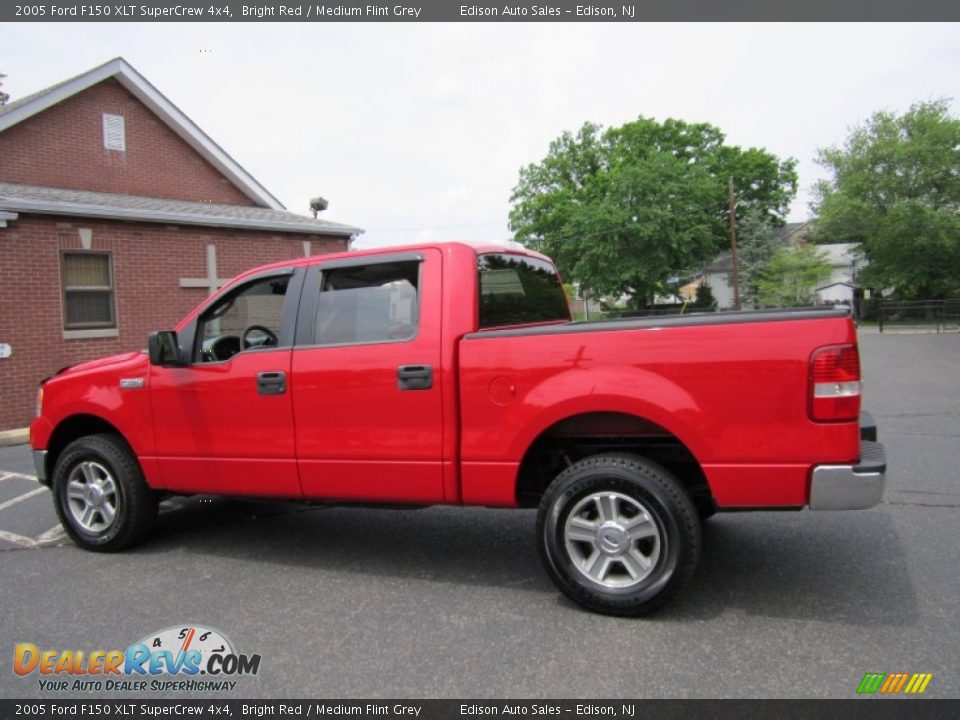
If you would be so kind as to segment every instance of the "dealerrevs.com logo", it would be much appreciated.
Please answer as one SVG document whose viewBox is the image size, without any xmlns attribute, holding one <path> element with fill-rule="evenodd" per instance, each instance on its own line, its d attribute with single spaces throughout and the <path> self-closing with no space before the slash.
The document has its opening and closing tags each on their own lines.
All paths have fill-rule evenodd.
<svg viewBox="0 0 960 720">
<path fill-rule="evenodd" d="M 45 692 L 188 691 L 233 691 L 239 682 L 235 678 L 256 676 L 260 669 L 261 655 L 238 653 L 229 639 L 221 632 L 197 625 L 173 626 L 151 634 L 122 650 L 71 650 L 43 649 L 32 643 L 19 643 L 14 648 L 14 673 L 22 677 L 36 675 L 40 690 Z"/>
</svg>

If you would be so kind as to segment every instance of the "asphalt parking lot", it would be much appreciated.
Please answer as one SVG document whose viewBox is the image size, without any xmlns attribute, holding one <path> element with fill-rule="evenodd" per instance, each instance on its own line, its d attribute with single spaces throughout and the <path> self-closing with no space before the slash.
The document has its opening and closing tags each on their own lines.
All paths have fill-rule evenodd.
<svg viewBox="0 0 960 720">
<path fill-rule="evenodd" d="M 234 697 L 852 697 L 865 672 L 930 672 L 929 697 L 960 697 L 960 469 L 960 335 L 880 335 L 864 333 L 861 339 L 866 408 L 874 414 L 889 457 L 888 489 L 883 504 L 869 511 L 841 513 L 764 513 L 720 515 L 706 524 L 703 556 L 695 582 L 685 596 L 647 620 L 616 619 L 583 612 L 560 596 L 540 567 L 533 541 L 533 512 L 443 508 L 403 511 L 242 502 L 197 497 L 166 503 L 153 539 L 120 555 L 81 552 L 61 536 L 48 492 L 34 483 L 27 447 L 0 448 L 0 652 L 7 654 L 0 671 L 0 697 L 42 697 L 36 677 L 18 678 L 10 671 L 14 643 L 29 642 L 48 648 L 120 649 L 160 628 L 196 623 L 224 631 L 240 651 L 263 656 L 259 676 L 244 683 Z"/>
</svg>

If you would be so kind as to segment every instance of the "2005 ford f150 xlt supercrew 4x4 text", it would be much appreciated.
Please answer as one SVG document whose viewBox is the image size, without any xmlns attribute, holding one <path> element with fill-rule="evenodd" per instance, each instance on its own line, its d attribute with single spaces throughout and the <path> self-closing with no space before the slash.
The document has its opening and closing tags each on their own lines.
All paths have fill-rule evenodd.
<svg viewBox="0 0 960 720">
<path fill-rule="evenodd" d="M 779 509 L 843 510 L 873 507 L 882 497 L 886 466 L 874 423 L 860 409 L 860 370 L 855 326 L 846 308 L 697 314 L 573 323 L 560 279 L 549 258 L 519 248 L 443 243 L 311 257 L 258 268 L 236 278 L 171 330 L 152 334 L 148 349 L 66 368 L 42 383 L 31 439 L 38 478 L 50 486 L 62 524 L 79 547 L 115 551 L 144 538 L 156 517 L 158 501 L 168 494 L 206 494 L 375 504 L 537 507 L 536 538 L 546 571 L 563 592 L 587 609 L 636 616 L 661 605 L 691 578 L 701 550 L 701 520 L 718 510 Z"/>
</svg>

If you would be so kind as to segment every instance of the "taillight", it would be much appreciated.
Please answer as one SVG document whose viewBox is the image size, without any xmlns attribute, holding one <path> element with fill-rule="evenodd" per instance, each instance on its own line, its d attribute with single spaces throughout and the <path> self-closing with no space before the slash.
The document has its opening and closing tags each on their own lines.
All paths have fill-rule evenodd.
<svg viewBox="0 0 960 720">
<path fill-rule="evenodd" d="M 820 347 L 810 358 L 810 418 L 816 421 L 847 421 L 859 419 L 860 410 L 860 368 L 858 351 L 855 345 Z"/>
</svg>

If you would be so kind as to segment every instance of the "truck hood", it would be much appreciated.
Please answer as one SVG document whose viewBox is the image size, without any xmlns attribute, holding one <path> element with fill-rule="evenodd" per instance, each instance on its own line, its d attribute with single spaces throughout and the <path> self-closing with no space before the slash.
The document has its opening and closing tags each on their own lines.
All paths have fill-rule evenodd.
<svg viewBox="0 0 960 720">
<path fill-rule="evenodd" d="M 124 353 L 81 363 L 63 368 L 56 373 L 53 377 L 63 377 L 90 371 L 110 369 L 118 369 L 122 366 L 137 367 L 148 364 L 148 357 L 142 352 L 137 351 Z"/>
</svg>

